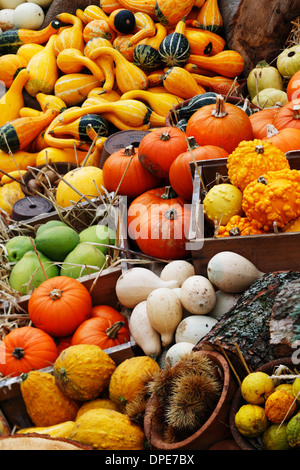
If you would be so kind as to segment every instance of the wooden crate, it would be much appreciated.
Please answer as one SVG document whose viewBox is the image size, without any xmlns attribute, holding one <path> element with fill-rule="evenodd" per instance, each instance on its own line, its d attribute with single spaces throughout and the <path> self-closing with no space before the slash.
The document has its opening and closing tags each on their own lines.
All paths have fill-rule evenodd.
<svg viewBox="0 0 300 470">
<path fill-rule="evenodd" d="M 0 380 L 0 412 L 2 412 L 11 429 L 15 426 L 20 428 L 33 426 L 27 413 L 20 389 L 21 377 L 9 378 L 4 380 Z M 102 304 L 111 306 L 118 309 L 118 301 L 115 291 L 115 287 L 117 280 L 121 274 L 121 268 L 110 268 L 105 275 L 98 276 L 95 274 L 80 278 L 81 283 L 90 291 L 93 303 L 93 305 L 98 305 Z M 125 360 L 141 353 L 140 349 L 136 344 L 132 338 L 131 341 L 122 345 L 104 350 L 114 361 L 117 365 Z M 21 297 L 19 304 L 26 312 L 28 302 L 30 295 Z M 48 366 L 44 371 L 52 372 L 53 368 Z"/>
<path fill-rule="evenodd" d="M 190 163 L 193 180 L 192 214 L 189 235 L 189 241 L 193 263 L 197 274 L 207 276 L 207 265 L 210 259 L 216 254 L 223 251 L 231 251 L 239 254 L 243 256 L 253 263 L 257 268 L 263 272 L 268 272 L 280 270 L 300 270 L 300 233 L 274 233 L 259 235 L 226 237 L 222 238 L 214 238 L 210 235 L 205 222 L 202 203 L 203 199 L 202 189 L 204 185 L 208 190 L 212 187 L 218 178 L 224 177 L 228 177 L 227 168 L 227 159 L 217 159 L 215 160 L 197 162 L 199 173 L 195 169 L 194 163 Z M 300 169 L 300 151 L 295 151 L 286 153 L 291 169 Z"/>
</svg>

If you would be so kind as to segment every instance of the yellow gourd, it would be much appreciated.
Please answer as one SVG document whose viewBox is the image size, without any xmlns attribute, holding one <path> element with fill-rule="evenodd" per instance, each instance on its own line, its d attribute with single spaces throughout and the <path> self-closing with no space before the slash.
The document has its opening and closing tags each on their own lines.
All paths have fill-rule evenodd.
<svg viewBox="0 0 300 470">
<path fill-rule="evenodd" d="M 136 24 L 133 36 L 131 37 L 130 42 L 133 45 L 135 45 L 140 41 L 145 38 L 148 38 L 154 36 L 156 32 L 156 28 L 155 24 L 153 20 L 148 14 L 142 12 L 138 12 L 133 16 L 135 16 L 135 20 Z"/>
<path fill-rule="evenodd" d="M 44 45 L 32 43 L 26 43 L 28 44 L 23 44 L 18 50 L 16 54 L 16 55 L 25 59 L 27 64 L 28 64 L 32 57 L 36 54 L 44 49 Z"/>
<path fill-rule="evenodd" d="M 164 25 L 169 26 L 175 25 L 189 14 L 192 9 L 194 5 L 194 0 L 157 0 L 155 6 L 155 13 L 158 21 Z"/>
<path fill-rule="evenodd" d="M 147 90 L 133 90 L 126 93 L 121 96 L 121 100 L 132 99 L 137 99 L 147 103 L 153 111 L 162 116 L 166 117 L 169 111 L 184 99 L 171 93 L 161 93 L 157 94 Z"/>
<path fill-rule="evenodd" d="M 175 94 L 185 99 L 189 99 L 196 95 L 201 94 L 205 92 L 204 88 L 197 84 L 195 79 L 192 74 L 182 67 L 174 66 L 168 70 L 164 76 L 163 81 L 163 85 L 168 92 Z"/>
<path fill-rule="evenodd" d="M 83 24 L 81 20 L 76 16 L 69 13 L 63 12 L 56 16 L 58 20 L 64 23 L 70 24 L 73 26 L 62 29 L 57 36 L 54 47 L 55 52 L 56 56 L 65 49 L 71 48 L 75 48 L 83 52 L 85 44 L 83 37 Z"/>
<path fill-rule="evenodd" d="M 23 177 L 26 173 L 28 171 L 24 170 L 15 170 L 5 175 L 4 174 L 1 178 L 1 184 L 4 185 L 12 182 L 16 180 L 16 179 L 20 181 L 21 181 Z"/>
<path fill-rule="evenodd" d="M 209 30 L 215 32 L 219 32 L 223 24 L 223 20 L 218 4 L 218 0 L 206 0 L 200 9 L 197 17 L 197 21 L 199 24 L 200 28 Z"/>
<path fill-rule="evenodd" d="M 79 407 L 76 402 L 70 399 L 61 392 L 57 386 L 53 375 L 47 372 L 34 370 L 22 375 L 21 389 L 22 397 L 24 401 L 26 408 L 28 414 L 35 425 L 40 427 L 51 426 L 67 421 L 73 421 L 75 418 Z"/>
<path fill-rule="evenodd" d="M 94 61 L 98 67 L 103 71 L 104 77 L 103 91 L 111 91 L 113 87 L 115 82 L 114 63 L 113 58 L 109 56 L 104 55 Z M 109 40 L 102 38 L 94 38 L 88 42 L 86 46 L 85 45 L 84 53 L 86 57 L 90 58 L 90 55 L 93 50 L 99 47 L 109 47 L 113 48 L 113 46 Z"/>
<path fill-rule="evenodd" d="M 86 24 L 91 21 L 95 20 L 100 19 L 107 21 L 108 21 L 108 17 L 107 15 L 99 6 L 95 5 L 88 5 L 82 12 L 81 8 L 76 10 L 76 15 L 80 18 L 82 22 Z"/>
<path fill-rule="evenodd" d="M 106 352 L 96 345 L 82 344 L 78 344 L 67 348 L 62 351 L 54 363 L 53 370 L 55 381 L 61 391 L 69 398 L 81 401 L 85 401 L 97 398 L 102 391 L 108 386 L 110 378 L 116 367 L 115 363 Z M 84 174 L 86 169 L 91 167 L 86 168 L 77 168 L 73 173 Z M 61 184 L 67 185 L 62 180 L 58 186 Z M 93 171 L 97 170 L 93 166 Z"/>
<path fill-rule="evenodd" d="M 12 84 L 5 94 L 1 97 L 0 102 L 1 113 L 0 114 L 0 127 L 7 122 L 20 117 L 20 109 L 24 106 L 23 89 L 26 83 L 29 79 L 30 75 L 27 69 L 22 69 L 18 74 L 14 80 Z"/>
<path fill-rule="evenodd" d="M 55 110 L 59 113 L 60 113 L 66 109 L 67 107 L 63 100 L 58 97 L 54 95 L 49 95 L 41 92 L 36 95 L 36 99 L 40 105 L 43 112 L 47 112 L 47 109 L 51 109 Z"/>
<path fill-rule="evenodd" d="M 43 50 L 34 55 L 28 63 L 27 68 L 30 74 L 30 78 L 25 85 L 25 89 L 30 95 L 35 97 L 40 92 L 47 94 L 53 94 L 55 84 L 59 76 L 58 68 L 54 51 L 54 45 L 57 35 L 52 35 Z"/>
<path fill-rule="evenodd" d="M 19 200 L 25 197 L 25 196 L 21 188 L 21 185 L 17 182 L 13 181 L 13 182 L 4 185 L 4 186 L 0 187 L 0 214 L 2 210 L 3 211 L 10 217 L 12 214 L 13 205 Z"/>
<path fill-rule="evenodd" d="M 67 74 L 63 75 L 56 81 L 54 89 L 54 95 L 58 97 L 64 101 L 68 107 L 73 106 L 80 105 L 85 99 L 90 91 L 97 87 L 101 86 L 104 82 L 104 78 L 100 81 L 92 75 L 84 73 L 76 73 L 72 74 Z"/>
<path fill-rule="evenodd" d="M 94 400 L 91 400 L 82 404 L 77 413 L 75 421 L 77 421 L 82 415 L 88 411 L 101 408 L 102 409 L 109 409 L 117 411 L 119 411 L 119 410 L 116 404 L 112 402 L 109 398 L 98 398 Z"/>
<path fill-rule="evenodd" d="M 70 438 L 83 444 L 92 446 L 96 450 L 144 450 L 145 436 L 141 428 L 130 421 L 129 417 L 115 410 L 103 409 L 93 409 L 85 413 L 75 422 L 75 426 L 71 433 Z"/>
<path fill-rule="evenodd" d="M 68 48 L 60 52 L 57 57 L 57 65 L 62 72 L 66 74 L 77 73 L 82 72 L 84 68 L 89 69 L 92 74 L 100 81 L 102 81 L 104 77 L 102 70 L 98 67 L 96 63 L 87 57 L 79 50 L 75 48 Z"/>
<path fill-rule="evenodd" d="M 156 0 L 120 0 L 121 6 L 121 7 L 126 8 L 133 12 L 140 12 L 147 13 L 150 17 L 155 19 L 156 17 L 155 12 L 155 8 Z"/>
<path fill-rule="evenodd" d="M 106 55 L 110 56 L 115 62 L 115 76 L 118 88 L 123 93 L 136 89 L 147 89 L 148 85 L 148 81 L 147 76 L 141 69 L 130 62 L 118 51 L 116 49 L 107 47 L 100 47 L 93 50 L 90 54 L 90 59 L 95 60 L 100 58 L 101 56 Z"/>
<path fill-rule="evenodd" d="M 36 165 L 40 165 L 45 164 L 52 162 L 68 162 L 81 164 L 86 156 L 87 152 L 85 151 L 76 150 L 71 148 L 63 148 L 61 149 L 53 147 L 46 147 L 37 153 L 36 158 Z"/>
<path fill-rule="evenodd" d="M 26 428 L 18 430 L 16 434 L 22 434 L 24 435 L 34 433 L 40 434 L 47 435 L 54 438 L 60 438 L 69 439 L 71 434 L 71 431 L 74 429 L 75 423 L 74 421 L 66 421 L 52 426 L 40 427 L 36 427 Z"/>
<path fill-rule="evenodd" d="M 27 66 L 27 60 L 23 57 L 16 54 L 5 54 L 0 57 L 0 79 L 4 84 L 6 88 L 9 88 L 12 84 L 18 70 Z"/>
<path fill-rule="evenodd" d="M 155 49 L 158 50 L 160 44 L 167 34 L 167 28 L 163 25 L 160 23 L 155 23 L 155 35 L 151 36 L 149 36 L 139 41 L 138 44 L 142 44 L 149 45 Z M 133 43 L 132 41 L 131 39 L 131 43 Z"/>
<path fill-rule="evenodd" d="M 27 152 L 22 150 L 15 152 L 13 158 L 10 154 L 0 150 L 0 178 L 5 174 L 1 170 L 5 171 L 7 173 L 18 170 L 27 170 L 28 165 L 33 167 L 36 166 L 36 161 L 37 153 L 33 153 Z"/>
</svg>

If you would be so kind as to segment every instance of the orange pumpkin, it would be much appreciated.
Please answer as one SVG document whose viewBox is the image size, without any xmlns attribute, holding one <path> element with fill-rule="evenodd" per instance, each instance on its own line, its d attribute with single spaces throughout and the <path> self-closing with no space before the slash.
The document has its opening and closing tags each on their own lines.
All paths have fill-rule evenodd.
<svg viewBox="0 0 300 470">
<path fill-rule="evenodd" d="M 275 116 L 278 112 L 280 108 L 266 108 L 254 113 L 249 116 L 252 126 L 254 139 L 262 139 L 267 137 L 267 125 L 272 123 Z"/>
<path fill-rule="evenodd" d="M 169 176 L 170 184 L 177 194 L 187 200 L 191 200 L 193 192 L 193 184 L 190 166 L 190 162 L 196 161 L 217 159 L 222 158 L 228 158 L 228 152 L 222 148 L 212 145 L 199 146 L 193 137 L 189 137 L 191 151 L 184 152 L 175 159 L 171 165 L 169 172 Z"/>
<path fill-rule="evenodd" d="M 300 99 L 295 99 L 290 101 L 281 108 L 276 115 L 273 120 L 273 124 L 279 131 L 283 128 L 289 127 L 293 127 L 299 129 L 300 129 Z"/>
<path fill-rule="evenodd" d="M 80 324 L 73 335 L 71 345 L 82 344 L 93 344 L 99 346 L 104 350 L 113 347 L 118 346 L 130 341 L 130 335 L 128 327 L 124 321 L 115 321 L 111 319 L 102 317 L 92 317 Z"/>
<path fill-rule="evenodd" d="M 53 364 L 58 356 L 57 347 L 52 337 L 42 330 L 29 326 L 25 326 L 13 330 L 4 337 L 0 344 L 0 373 L 5 377 L 9 376 L 14 377 L 23 373 L 27 373 L 34 369 L 41 369 L 49 366 Z"/>
<path fill-rule="evenodd" d="M 271 143 L 280 150 L 285 153 L 289 151 L 296 150 L 300 149 L 300 127 L 299 129 L 288 127 L 282 129 L 278 131 L 274 126 L 274 131 L 271 135 L 266 137 L 263 141 L 267 141 Z"/>
<path fill-rule="evenodd" d="M 139 145 L 139 149 L 138 154 L 139 160 L 143 167 L 153 174 L 160 178 L 168 177 L 169 170 L 172 163 L 178 155 L 187 150 L 187 144 L 185 138 L 185 133 L 176 127 L 163 127 L 155 130 L 144 136 Z"/>
<path fill-rule="evenodd" d="M 117 191 L 119 195 L 124 195 L 131 198 L 135 198 L 144 192 L 155 187 L 159 186 L 159 179 L 142 166 L 138 157 L 138 152 L 132 145 L 119 150 L 111 154 L 105 162 L 103 166 L 103 178 L 105 188 L 109 191 Z"/>
<path fill-rule="evenodd" d="M 251 122 L 247 114 L 240 108 L 230 103 L 225 103 L 224 98 L 218 96 L 216 104 L 204 106 L 193 114 L 188 121 L 186 132 L 187 136 L 194 136 L 199 145 L 215 145 L 224 149 L 230 154 L 242 140 L 253 140 L 253 132 Z"/>
<path fill-rule="evenodd" d="M 44 281 L 32 294 L 28 303 L 28 313 L 31 320 L 35 326 L 42 329 L 53 336 L 64 337 L 73 333 L 80 323 L 89 318 L 92 306 L 92 300 L 89 292 L 86 287 L 77 280 L 66 276 L 57 276 Z"/>
</svg>

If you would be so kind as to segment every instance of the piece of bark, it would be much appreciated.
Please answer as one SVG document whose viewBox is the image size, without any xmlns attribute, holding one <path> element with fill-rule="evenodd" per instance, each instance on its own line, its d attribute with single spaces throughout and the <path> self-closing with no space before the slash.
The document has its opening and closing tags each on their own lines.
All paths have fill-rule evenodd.
<svg viewBox="0 0 300 470">
<path fill-rule="evenodd" d="M 224 23 L 224 30 L 227 47 L 240 53 L 243 57 L 245 64 L 243 75 L 247 77 L 250 72 L 260 60 L 265 60 L 269 63 L 274 63 L 275 59 L 283 49 L 285 43 L 292 28 L 291 22 L 300 15 L 300 0 L 251 0 L 219 0 L 219 5 Z"/>
<path fill-rule="evenodd" d="M 222 316 L 208 334 L 197 343 L 194 350 L 207 349 L 212 349 L 222 353 L 222 348 L 230 359 L 239 374 L 246 374 L 238 353 L 237 345 L 248 366 L 253 370 L 274 359 L 292 354 L 292 350 L 286 343 L 281 350 L 278 343 L 272 345 L 270 331 L 270 323 L 273 311 L 273 307 L 275 300 L 283 285 L 287 289 L 292 297 L 295 288 L 292 281 L 300 280 L 300 272 L 286 271 L 272 272 L 264 275 L 250 286 L 239 298 L 235 306 Z M 275 307 L 278 308 L 278 302 Z"/>
<path fill-rule="evenodd" d="M 290 355 L 293 347 L 293 343 L 297 338 L 297 333 L 300 323 L 300 280 L 298 279 L 286 284 L 285 284 L 280 288 L 273 305 L 271 318 L 270 321 L 270 342 L 273 346 L 276 354 L 279 357 Z"/>
</svg>

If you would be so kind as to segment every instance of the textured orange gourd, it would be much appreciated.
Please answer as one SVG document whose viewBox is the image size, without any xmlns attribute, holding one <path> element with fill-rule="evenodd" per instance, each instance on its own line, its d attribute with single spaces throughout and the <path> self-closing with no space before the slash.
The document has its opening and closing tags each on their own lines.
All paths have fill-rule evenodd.
<svg viewBox="0 0 300 470">
<path fill-rule="evenodd" d="M 187 62 L 197 65 L 197 66 L 207 70 L 212 71 L 220 75 L 230 78 L 234 78 L 238 76 L 243 72 L 244 68 L 244 61 L 242 55 L 236 51 L 232 50 L 224 50 L 210 57 L 193 54 L 191 54 Z"/>
<path fill-rule="evenodd" d="M 117 9 L 123 8 L 123 5 L 117 0 L 100 0 L 99 5 L 101 9 L 106 14 L 108 15 Z"/>
<path fill-rule="evenodd" d="M 134 34 L 129 34 L 125 35 L 117 35 L 113 42 L 113 47 L 119 52 L 123 54 L 126 59 L 130 62 L 133 62 L 133 53 L 136 46 L 137 45 L 132 45 L 130 41 L 133 35 Z"/>
<path fill-rule="evenodd" d="M 239 215 L 235 215 L 231 217 L 229 221 L 225 226 L 221 225 L 218 230 L 217 237 L 241 236 L 253 235 L 266 233 L 263 229 L 258 228 L 257 224 L 255 220 L 251 221 L 245 217 Z"/>
<path fill-rule="evenodd" d="M 262 174 L 271 171 L 286 169 L 290 168 L 289 162 L 282 151 L 269 142 L 264 142 L 258 139 L 248 141 L 244 140 L 240 142 L 233 152 L 229 156 L 227 162 L 228 175 L 231 183 L 243 191 L 250 182 L 257 179 Z"/>
<path fill-rule="evenodd" d="M 85 43 L 88 43 L 88 41 L 94 38 L 100 37 L 106 39 L 110 41 L 114 40 L 116 36 L 115 32 L 113 31 L 108 22 L 108 21 L 101 19 L 95 19 L 91 21 L 84 27 L 83 32 L 83 36 Z"/>
<path fill-rule="evenodd" d="M 275 390 L 267 399 L 265 405 L 265 412 L 268 419 L 273 423 L 278 423 L 284 422 L 288 420 L 292 417 L 295 412 L 297 408 L 297 403 L 295 399 L 291 394 L 284 390 Z"/>
<path fill-rule="evenodd" d="M 242 207 L 247 218 L 251 220 L 255 220 L 258 224 L 259 228 L 266 230 L 275 228 L 274 227 L 282 228 L 290 221 L 297 218 L 300 214 L 300 175 L 297 170 L 283 169 L 285 170 L 271 171 L 260 176 L 258 180 L 255 180 L 248 184 L 243 193 Z"/>
<path fill-rule="evenodd" d="M 138 394 L 142 389 L 144 385 L 144 381 L 148 380 L 156 373 L 160 372 L 160 367 L 156 361 L 148 356 L 137 356 L 127 359 L 120 364 L 119 364 L 112 375 L 109 385 L 109 397 L 113 402 L 117 404 L 120 410 L 124 410 L 126 404 L 131 402 Z"/>
<path fill-rule="evenodd" d="M 217 95 L 217 99 L 216 104 L 208 105 L 202 107 L 192 115 L 188 121 L 186 132 L 187 136 L 194 136 L 199 145 L 215 145 L 223 148 L 230 154 L 242 140 L 251 140 L 253 136 L 252 126 L 248 116 L 242 109 L 230 103 L 226 102 L 221 95 Z"/>
<path fill-rule="evenodd" d="M 18 70 L 27 66 L 27 62 L 25 58 L 20 55 L 14 54 L 6 54 L 0 57 L 0 79 L 4 84 L 6 88 L 10 87 L 14 81 L 15 75 Z"/>
</svg>

